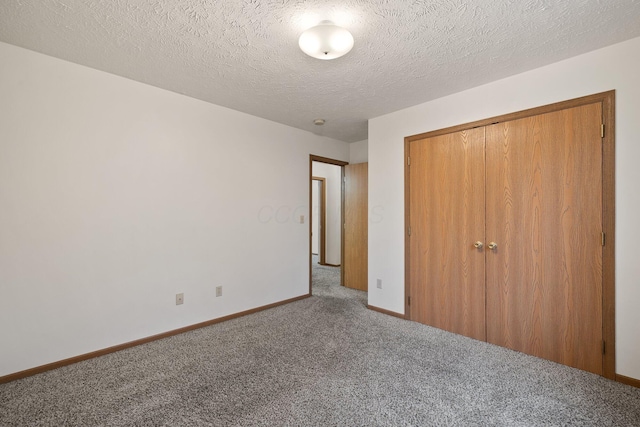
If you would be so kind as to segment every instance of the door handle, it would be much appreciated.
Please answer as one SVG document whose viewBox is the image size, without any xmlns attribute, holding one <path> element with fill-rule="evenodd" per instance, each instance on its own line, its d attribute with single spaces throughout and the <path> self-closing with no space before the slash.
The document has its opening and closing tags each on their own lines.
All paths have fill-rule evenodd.
<svg viewBox="0 0 640 427">
<path fill-rule="evenodd" d="M 491 242 L 488 244 L 488 248 L 493 251 L 494 250 L 496 250 L 498 246 L 497 243 L 493 242 Z"/>
<path fill-rule="evenodd" d="M 479 241 L 477 241 L 474 243 L 474 247 L 478 249 L 482 249 L 483 245 L 483 243 Z"/>
</svg>

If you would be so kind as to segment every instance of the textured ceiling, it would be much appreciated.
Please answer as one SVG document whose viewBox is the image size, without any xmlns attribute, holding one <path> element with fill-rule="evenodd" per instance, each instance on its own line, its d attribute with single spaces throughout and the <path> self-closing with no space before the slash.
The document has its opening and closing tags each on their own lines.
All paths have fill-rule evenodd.
<svg viewBox="0 0 640 427">
<path fill-rule="evenodd" d="M 129 78 L 285 124 L 349 142 L 366 139 L 368 119 L 631 38 L 640 36 L 640 0 L 341 0 L 337 1 L 267 0 L 4 0 L 0 1 L 0 40 L 5 42 Z M 346 57 L 324 62 L 307 56 L 298 49 L 297 40 L 302 31 L 326 19 L 348 28 L 355 37 L 355 47 Z M 327 119 L 323 128 L 312 124 L 315 118 Z"/>
</svg>

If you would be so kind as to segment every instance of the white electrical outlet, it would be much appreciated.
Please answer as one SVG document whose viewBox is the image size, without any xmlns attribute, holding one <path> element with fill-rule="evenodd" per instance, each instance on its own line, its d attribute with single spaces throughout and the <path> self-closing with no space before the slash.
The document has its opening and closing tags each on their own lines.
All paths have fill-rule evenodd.
<svg viewBox="0 0 640 427">
<path fill-rule="evenodd" d="M 222 286 L 217 286 L 216 289 L 216 297 L 221 297 L 222 295 Z"/>
<path fill-rule="evenodd" d="M 184 295 L 183 293 L 179 293 L 177 294 L 176 295 L 176 305 L 182 305 L 184 302 Z"/>
<path fill-rule="evenodd" d="M 382 289 L 382 279 L 377 279 L 377 287 L 378 289 Z"/>
</svg>

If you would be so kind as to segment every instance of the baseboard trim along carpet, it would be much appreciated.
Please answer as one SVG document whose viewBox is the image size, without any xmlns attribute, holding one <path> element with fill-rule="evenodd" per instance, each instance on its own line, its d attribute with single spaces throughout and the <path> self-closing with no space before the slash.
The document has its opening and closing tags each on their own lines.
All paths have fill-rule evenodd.
<svg viewBox="0 0 640 427">
<path fill-rule="evenodd" d="M 640 389 L 640 380 L 622 375 L 616 373 L 615 379 L 617 382 L 632 386 Z M 402 319 L 406 319 L 405 315 L 370 305 L 366 305 L 368 309 L 374 311 L 384 314 Z"/>
<path fill-rule="evenodd" d="M 105 355 L 147 343 L 201 328 L 258 312 L 297 301 L 311 297 L 310 293 L 300 296 L 233 314 L 184 327 L 147 337 L 103 349 L 69 358 L 21 371 L 15 373 L 0 377 L 0 384 L 6 383 L 38 374 L 44 372 Z"/>
<path fill-rule="evenodd" d="M 617 381 L 624 384 L 636 387 L 636 388 L 640 388 L 640 380 L 622 375 L 618 374 L 616 374 L 616 381 Z"/>
<path fill-rule="evenodd" d="M 395 312 L 380 308 L 375 306 L 369 305 L 367 305 L 367 308 L 373 311 L 388 315 L 402 319 L 406 319 L 405 315 Z"/>
</svg>

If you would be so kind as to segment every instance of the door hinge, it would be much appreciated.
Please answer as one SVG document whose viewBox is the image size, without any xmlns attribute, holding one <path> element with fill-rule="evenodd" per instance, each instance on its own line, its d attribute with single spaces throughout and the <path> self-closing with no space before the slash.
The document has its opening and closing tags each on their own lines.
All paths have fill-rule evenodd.
<svg viewBox="0 0 640 427">
<path fill-rule="evenodd" d="M 606 239 L 605 238 L 605 233 L 603 233 L 605 232 L 601 233 L 601 245 L 604 246 L 605 246 Z"/>
<path fill-rule="evenodd" d="M 408 230 L 408 235 L 411 236 L 411 228 L 409 225 Z"/>
<path fill-rule="evenodd" d="M 408 296 L 407 299 L 407 305 L 411 306 L 410 305 L 410 301 L 411 302 L 410 296 Z"/>
<path fill-rule="evenodd" d="M 346 183 L 347 181 L 347 179 L 345 175 L 343 178 L 343 182 Z"/>
<path fill-rule="evenodd" d="M 603 124 L 601 124 L 601 138 L 604 138 L 605 132 L 605 125 Z"/>
<path fill-rule="evenodd" d="M 602 344 L 602 353 L 603 355 L 606 354 L 606 343 L 603 339 Z"/>
<path fill-rule="evenodd" d="M 407 160 L 407 166 L 410 166 L 411 162 L 410 164 L 410 158 L 408 155 Z"/>
</svg>

